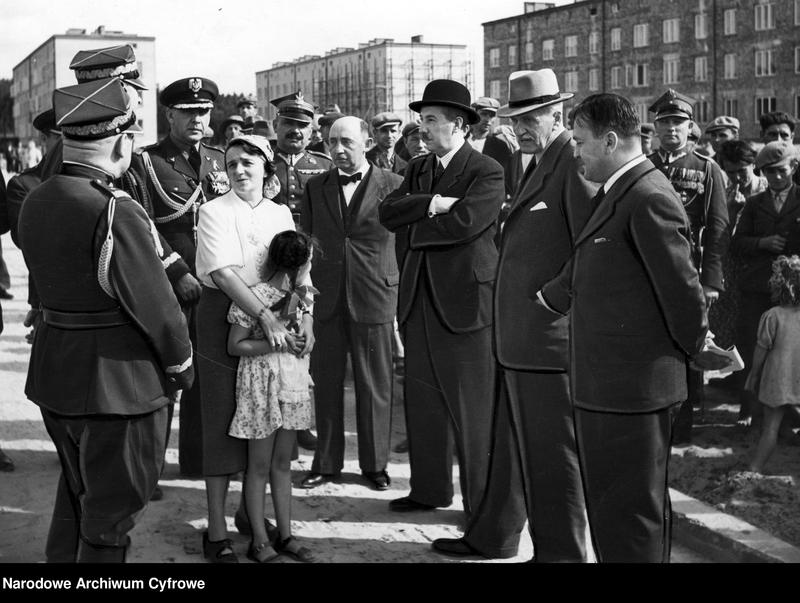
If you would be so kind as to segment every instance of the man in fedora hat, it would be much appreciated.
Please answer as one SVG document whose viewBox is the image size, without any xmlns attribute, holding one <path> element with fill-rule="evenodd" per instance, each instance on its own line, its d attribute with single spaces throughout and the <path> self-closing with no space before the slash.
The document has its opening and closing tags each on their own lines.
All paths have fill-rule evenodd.
<svg viewBox="0 0 800 603">
<path fill-rule="evenodd" d="M 421 100 L 410 103 L 409 108 L 421 114 L 420 132 L 432 154 L 411 159 L 400 187 L 386 197 L 379 207 L 380 222 L 395 233 L 408 227 L 408 250 L 404 256 L 399 293 L 398 320 L 403 331 L 406 350 L 405 405 L 411 474 L 409 495 L 390 502 L 393 511 L 417 511 L 449 506 L 453 500 L 452 453 L 455 444 L 460 470 L 461 490 L 467 515 L 476 512 L 484 491 L 490 450 L 495 368 L 491 358 L 491 299 L 498 255 L 494 240 L 497 217 L 505 195 L 502 166 L 475 150 L 464 139 L 469 126 L 479 120 L 466 87 L 456 81 L 441 79 L 428 82 Z"/>
<path fill-rule="evenodd" d="M 584 562 L 587 558 L 585 510 L 575 440 L 568 376 L 568 318 L 546 308 L 533 294 L 556 275 L 572 254 L 573 243 L 590 215 L 595 188 L 580 175 L 570 131 L 565 128 L 563 103 L 574 95 L 560 92 L 555 73 L 549 69 L 513 72 L 509 79 L 509 101 L 497 114 L 511 119 L 521 150 L 535 156 L 515 195 L 502 230 L 499 261 L 494 293 L 494 350 L 501 384 L 495 420 L 492 457 L 486 494 L 477 514 L 461 539 L 438 539 L 433 542 L 433 549 L 449 555 L 482 555 L 488 557 L 514 557 L 517 553 L 520 535 L 527 519 L 534 546 L 534 559 L 541 562 Z"/>
</svg>

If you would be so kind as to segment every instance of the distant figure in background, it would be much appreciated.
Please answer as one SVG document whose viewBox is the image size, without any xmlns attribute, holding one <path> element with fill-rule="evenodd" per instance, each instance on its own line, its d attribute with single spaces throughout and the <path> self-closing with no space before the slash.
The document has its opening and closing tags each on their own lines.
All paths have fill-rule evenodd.
<svg viewBox="0 0 800 603">
<path fill-rule="evenodd" d="M 225 145 L 241 133 L 244 126 L 244 120 L 240 115 L 236 114 L 237 115 L 231 115 L 222 122 L 220 128 L 225 138 Z"/>
<path fill-rule="evenodd" d="M 472 102 L 472 107 L 480 117 L 480 121 L 470 127 L 470 131 L 467 139 L 470 145 L 476 150 L 498 162 L 502 166 L 506 166 L 511 156 L 519 147 L 513 130 L 507 127 L 501 127 L 497 125 L 497 114 L 500 104 L 498 100 L 490 97 L 481 97 Z"/>
<path fill-rule="evenodd" d="M 723 115 L 714 118 L 706 127 L 705 134 L 708 138 L 714 151 L 714 157 L 718 154 L 723 143 L 732 140 L 737 140 L 739 136 L 740 123 L 737 118 Z"/>
<path fill-rule="evenodd" d="M 26 160 L 23 169 L 26 169 L 34 167 L 42 160 L 42 152 L 34 139 L 30 139 L 27 143 L 26 150 Z"/>
<path fill-rule="evenodd" d="M 407 162 L 395 153 L 395 146 L 401 135 L 402 119 L 393 113 L 389 112 L 382 112 L 373 117 L 371 121 L 375 144 L 366 154 L 366 158 L 371 164 L 384 169 L 388 169 L 397 174 L 404 170 Z"/>
<path fill-rule="evenodd" d="M 319 119 L 320 133 L 320 141 L 309 145 L 306 149 L 323 154 L 328 157 L 330 157 L 330 149 L 328 143 L 329 132 L 334 122 L 344 116 L 342 113 L 334 112 L 323 114 Z"/>
<path fill-rule="evenodd" d="M 796 120 L 790 115 L 781 111 L 762 114 L 759 119 L 761 130 L 761 137 L 763 142 L 767 143 L 780 140 L 793 143 L 796 125 Z M 800 184 L 800 170 L 796 170 L 794 176 L 794 180 L 795 184 Z"/>
<path fill-rule="evenodd" d="M 653 152 L 653 148 L 652 143 L 655 136 L 655 126 L 651 123 L 642 123 L 640 126 L 640 134 L 642 146 L 642 153 L 646 156 Z"/>
<path fill-rule="evenodd" d="M 6 208 L 6 187 L 3 173 L 0 170 L 0 234 L 4 234 L 9 231 L 10 225 Z M 14 471 L 15 467 L 13 460 L 0 448 L 0 471 L 5 472 L 9 472 Z M 0 305 L 0 334 L 2 334 L 3 328 L 3 317 L 2 308 Z"/>
<path fill-rule="evenodd" d="M 758 446 L 749 466 L 750 471 L 761 473 L 775 449 L 782 421 L 788 406 L 800 406 L 800 381 L 797 376 L 800 365 L 800 257 L 793 255 L 791 257 L 779 256 L 772 264 L 772 275 L 769 280 L 772 302 L 777 304 L 763 314 L 759 322 L 757 340 L 751 369 L 746 382 L 746 388 L 757 396 L 764 414 Z"/>
<path fill-rule="evenodd" d="M 257 111 L 257 102 L 255 97 L 251 93 L 237 102 L 237 110 L 242 118 L 243 119 L 242 134 L 251 134 L 254 122 L 259 118 Z"/>
</svg>

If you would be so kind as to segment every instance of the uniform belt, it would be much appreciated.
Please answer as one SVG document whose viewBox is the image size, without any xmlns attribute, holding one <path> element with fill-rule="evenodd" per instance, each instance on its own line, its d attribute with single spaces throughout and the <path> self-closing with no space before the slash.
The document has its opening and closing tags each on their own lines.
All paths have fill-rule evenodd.
<svg viewBox="0 0 800 603">
<path fill-rule="evenodd" d="M 44 308 L 42 311 L 42 317 L 45 324 L 54 327 L 69 330 L 80 330 L 106 328 L 120 326 L 131 323 L 130 319 L 124 314 L 120 307 L 114 309 L 94 312 L 65 312 Z"/>
</svg>

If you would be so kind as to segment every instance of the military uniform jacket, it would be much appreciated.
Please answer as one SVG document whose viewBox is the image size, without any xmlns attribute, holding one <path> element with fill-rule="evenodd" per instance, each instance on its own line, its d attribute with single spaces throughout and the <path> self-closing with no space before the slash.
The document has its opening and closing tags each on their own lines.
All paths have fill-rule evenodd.
<svg viewBox="0 0 800 603">
<path fill-rule="evenodd" d="M 678 194 L 689 218 L 692 231 L 692 240 L 695 247 L 694 254 L 695 266 L 699 269 L 701 283 L 720 291 L 724 290 L 724 282 L 722 270 L 722 259 L 727 252 L 729 241 L 728 229 L 729 217 L 726 200 L 724 175 L 720 167 L 711 159 L 692 150 L 687 152 L 684 148 L 684 152 L 679 151 L 675 158 L 665 156 L 658 151 L 653 153 L 648 157 L 656 167 L 665 174 Z"/>
<path fill-rule="evenodd" d="M 19 236 L 24 256 L 40 295 L 43 308 L 69 314 L 121 312 L 123 321 L 116 326 L 76 330 L 51 326 L 46 320 L 37 328 L 31 354 L 26 390 L 27 397 L 40 406 L 62 415 L 134 415 L 152 412 L 168 403 L 166 392 L 167 372 L 176 373 L 191 365 L 192 350 L 186 322 L 160 263 L 156 250 L 156 240 L 144 209 L 124 194 L 117 197 L 112 225 L 113 244 L 109 272 L 113 298 L 101 287 L 98 271 L 101 249 L 108 230 L 109 189 L 93 184 L 92 179 L 101 179 L 106 186 L 111 178 L 92 167 L 64 163 L 62 173 L 51 177 L 27 196 L 20 216 Z"/>
<path fill-rule="evenodd" d="M 396 312 L 399 275 L 395 252 L 395 236 L 378 221 L 378 206 L 383 199 L 400 185 L 403 179 L 390 171 L 372 166 L 357 188 L 349 205 L 342 207 L 337 169 L 332 169 L 322 175 L 311 178 L 306 185 L 300 220 L 301 229 L 317 238 L 322 249 L 322 255 L 313 257 L 311 277 L 320 292 L 314 307 L 315 319 L 321 321 L 331 318 L 344 302 L 350 317 L 355 322 L 377 324 L 392 322 Z M 348 216 L 341 215 L 346 209 Z"/>
<path fill-rule="evenodd" d="M 501 237 L 500 256 L 494 294 L 494 324 L 497 360 L 504 367 L 519 370 L 568 370 L 568 319 L 549 310 L 538 300 L 537 293 L 545 283 L 556 276 L 572 254 L 573 242 L 581 231 L 592 209 L 591 200 L 595 190 L 579 173 L 570 132 L 564 130 L 546 149 L 539 164 L 521 184 L 504 225 Z"/>
<path fill-rule="evenodd" d="M 273 198 L 273 202 L 287 205 L 290 209 L 296 224 L 299 224 L 301 207 L 305 187 L 308 180 L 314 176 L 322 174 L 329 170 L 334 165 L 327 155 L 306 149 L 297 155 L 291 156 L 278 150 L 275 154 L 275 164 L 276 174 L 280 183 L 280 190 L 277 196 Z"/>
<path fill-rule="evenodd" d="M 502 167 L 495 161 L 474 150 L 466 141 L 453 157 L 436 186 L 432 186 L 437 157 L 433 154 L 412 159 L 409 163 L 401 186 L 386 197 L 379 207 L 380 222 L 394 232 L 401 232 L 408 225 L 408 246 L 401 270 L 398 311 L 398 320 L 402 324 L 408 319 L 414 300 L 422 285 L 422 279 L 427 279 L 434 308 L 444 326 L 454 333 L 466 333 L 490 326 L 492 321 L 492 292 L 497 266 L 498 253 L 494 240 L 498 215 L 505 196 Z M 458 198 L 448 213 L 428 217 L 428 208 L 434 194 Z"/>
<path fill-rule="evenodd" d="M 223 151 L 200 142 L 199 151 L 201 162 L 199 175 L 191 165 L 185 153 L 168 136 L 155 144 L 143 149 L 133 157 L 132 168 L 146 184 L 147 197 L 151 206 L 144 207 L 155 222 L 156 226 L 175 254 L 166 265 L 168 271 L 171 264 L 182 258 L 191 272 L 195 274 L 196 232 L 197 210 L 202 203 L 228 192 L 230 188 L 225 168 Z M 146 164 L 149 156 L 151 168 Z"/>
<path fill-rule="evenodd" d="M 737 281 L 740 290 L 755 293 L 770 294 L 768 282 L 772 273 L 771 264 L 780 255 L 800 254 L 800 196 L 796 185 L 792 185 L 781 211 L 777 212 L 769 189 L 748 199 L 742 211 L 733 237 L 732 248 L 741 257 L 742 269 Z M 759 248 L 758 243 L 761 238 L 776 234 L 784 236 L 787 240 L 784 250 L 779 254 Z"/>
<path fill-rule="evenodd" d="M 702 347 L 707 329 L 705 303 L 697 272 L 691 260 L 690 227 L 681 203 L 670 183 L 649 161 L 644 161 L 622 175 L 595 210 L 576 240 L 574 255 L 558 276 L 544 287 L 542 292 L 549 305 L 562 313 L 570 313 L 570 370 L 573 401 L 579 408 L 609 412 L 632 413 L 658 411 L 687 398 L 686 358 L 697 353 Z"/>
</svg>

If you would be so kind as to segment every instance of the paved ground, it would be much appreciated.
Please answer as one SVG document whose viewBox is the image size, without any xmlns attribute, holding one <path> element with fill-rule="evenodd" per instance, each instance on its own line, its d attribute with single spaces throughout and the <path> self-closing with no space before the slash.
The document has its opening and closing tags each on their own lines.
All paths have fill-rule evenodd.
<svg viewBox="0 0 800 603">
<path fill-rule="evenodd" d="M 388 512 L 388 500 L 408 493 L 409 468 L 406 455 L 393 453 L 389 469 L 394 484 L 388 492 L 375 492 L 362 479 L 355 459 L 356 437 L 353 431 L 353 392 L 349 388 L 346 397 L 348 408 L 347 460 L 342 482 L 328 484 L 311 491 L 294 489 L 293 525 L 295 533 L 317 552 L 320 561 L 350 563 L 454 563 L 452 559 L 433 553 L 429 544 L 434 538 L 460 536 L 461 503 L 459 495 L 451 508 L 422 513 L 399 514 Z M 15 459 L 16 472 L 0 474 L 0 563 L 34 563 L 42 561 L 45 541 L 59 469 L 54 448 L 43 427 L 37 407 L 25 399 L 23 392 L 30 348 L 24 338 L 26 330 L 21 324 L 26 310 L 26 272 L 20 253 L 5 234 L 2 238 L 4 255 L 11 273 L 14 300 L 3 303 L 6 330 L 0 338 L 0 446 Z M 177 464 L 177 419 L 176 415 L 162 486 L 166 498 L 150 504 L 132 534 L 133 542 L 130 559 L 133 563 L 202 563 L 200 544 L 202 531 L 206 525 L 203 481 L 181 479 Z M 248 540 L 234 531 L 232 519 L 238 501 L 241 483 L 234 481 L 227 509 L 235 546 L 243 561 Z M 672 561 L 682 563 L 703 563 L 711 560 L 676 543 Z M 311 465 L 311 454 L 301 449 L 301 457 L 292 465 L 296 484 Z M 392 441 L 396 443 L 404 437 L 402 406 L 395 406 Z M 525 534 L 519 556 L 507 562 L 525 561 L 531 557 L 531 541 Z"/>
</svg>

